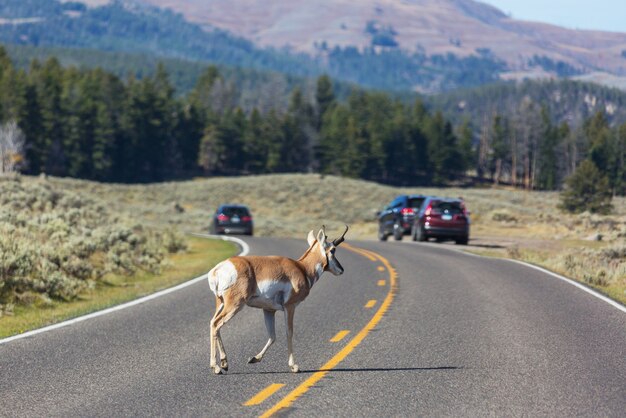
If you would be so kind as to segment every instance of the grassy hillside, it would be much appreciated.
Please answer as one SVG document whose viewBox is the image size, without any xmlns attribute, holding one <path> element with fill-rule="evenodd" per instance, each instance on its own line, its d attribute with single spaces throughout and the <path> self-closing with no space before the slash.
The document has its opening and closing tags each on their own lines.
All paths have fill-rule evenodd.
<svg viewBox="0 0 626 418">
<path fill-rule="evenodd" d="M 626 198 L 614 199 L 615 214 L 607 216 L 589 215 L 564 215 L 557 210 L 558 193 L 534 192 L 500 189 L 468 189 L 394 188 L 368 182 L 329 176 L 288 174 L 250 177 L 206 179 L 184 182 L 143 185 L 108 185 L 76 180 L 52 179 L 48 181 L 70 190 L 90 195 L 106 196 L 109 208 L 119 213 L 132 213 L 149 225 L 174 226 L 180 231 L 207 231 L 211 214 L 220 203 L 242 203 L 251 207 L 255 221 L 255 230 L 258 235 L 305 238 L 307 231 L 325 224 L 330 231 L 339 231 L 344 222 L 352 226 L 347 239 L 376 239 L 376 213 L 398 193 L 418 193 L 464 197 L 472 214 L 472 235 L 469 250 L 491 255 L 518 258 L 541 265 L 596 287 L 626 303 Z"/>
</svg>

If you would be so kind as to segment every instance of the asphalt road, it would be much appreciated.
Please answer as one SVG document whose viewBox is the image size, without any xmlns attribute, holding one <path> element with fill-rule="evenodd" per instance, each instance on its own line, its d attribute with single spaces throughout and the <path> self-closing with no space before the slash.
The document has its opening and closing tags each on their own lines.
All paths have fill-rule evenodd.
<svg viewBox="0 0 626 418">
<path fill-rule="evenodd" d="M 260 351 L 266 340 L 262 311 L 246 307 L 223 330 L 222 335 L 231 368 L 226 376 L 213 376 L 209 368 L 209 319 L 214 309 L 213 298 L 205 281 L 146 303 L 35 336 L 0 345 L 0 416 L 255 416 L 275 412 L 275 416 L 319 417 L 388 416 L 625 416 L 626 406 L 626 314 L 577 288 L 534 269 L 506 261 L 466 255 L 436 244 L 352 242 L 353 246 L 375 253 L 358 253 L 342 247 L 336 254 L 347 271 L 342 277 L 325 274 L 295 313 L 295 354 L 302 373 L 289 373 L 283 316 L 277 313 L 277 341 L 260 364 L 246 364 L 246 359 Z M 307 246 L 305 240 L 246 238 L 253 254 L 278 254 L 298 258 Z M 341 331 L 350 331 L 342 340 L 330 342 Z M 265 399 L 257 393 L 276 391 Z"/>
</svg>

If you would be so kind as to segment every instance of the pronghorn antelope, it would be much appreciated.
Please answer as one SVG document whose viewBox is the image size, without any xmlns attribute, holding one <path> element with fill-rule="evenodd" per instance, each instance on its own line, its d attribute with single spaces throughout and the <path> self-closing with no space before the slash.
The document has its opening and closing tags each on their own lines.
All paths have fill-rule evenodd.
<svg viewBox="0 0 626 418">
<path fill-rule="evenodd" d="M 342 236 L 328 243 L 325 228 L 320 229 L 316 237 L 311 230 L 307 238 L 309 248 L 297 261 L 289 258 L 276 256 L 234 256 L 220 263 L 207 274 L 210 288 L 216 296 L 216 311 L 210 323 L 211 353 L 210 365 L 215 374 L 221 374 L 228 369 L 227 358 L 220 334 L 221 327 L 246 305 L 257 308 L 263 309 L 266 328 L 270 338 L 261 351 L 255 356 L 249 358 L 248 363 L 260 362 L 268 349 L 275 340 L 275 311 L 284 311 L 287 335 L 288 353 L 288 363 L 291 371 L 297 373 L 299 368 L 294 359 L 292 342 L 294 313 L 296 306 L 306 298 L 314 284 L 318 281 L 323 272 L 328 271 L 337 276 L 345 272 L 335 255 L 336 247 L 342 243 L 348 228 L 347 224 Z M 220 365 L 216 361 L 216 345 L 219 351 Z"/>
</svg>

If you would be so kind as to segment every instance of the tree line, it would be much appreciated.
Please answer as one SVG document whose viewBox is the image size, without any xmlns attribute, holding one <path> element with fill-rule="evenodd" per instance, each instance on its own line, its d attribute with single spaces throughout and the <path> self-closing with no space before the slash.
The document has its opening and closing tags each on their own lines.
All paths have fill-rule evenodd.
<svg viewBox="0 0 626 418">
<path fill-rule="evenodd" d="M 549 190 L 560 190 L 567 179 L 572 177 L 584 161 L 588 162 L 597 170 L 598 180 L 603 177 L 606 181 L 608 194 L 626 195 L 626 124 L 611 126 L 606 114 L 600 111 L 588 118 L 579 126 L 571 126 L 566 122 L 554 123 L 547 107 L 528 102 L 519 108 L 516 114 L 503 116 L 494 112 L 491 120 L 486 116 L 480 131 L 477 147 L 476 169 L 479 177 L 488 177 L 495 183 L 505 182 L 528 189 Z"/>
<path fill-rule="evenodd" d="M 233 105 L 229 90 L 224 88 L 218 68 L 208 67 L 188 94 L 183 97 L 176 96 L 164 67 L 159 65 L 154 75 L 138 79 L 131 76 L 124 80 L 101 69 L 63 68 L 54 57 L 43 62 L 34 60 L 27 70 L 15 69 L 5 51 L 0 49 L 0 122 L 16 121 L 25 139 L 21 171 L 30 174 L 43 173 L 112 182 L 148 182 L 191 177 L 197 175 L 227 175 L 287 172 L 321 172 L 351 176 L 392 183 L 414 184 L 418 182 L 452 178 L 468 168 L 452 126 L 441 114 L 431 115 L 420 102 L 409 106 L 385 94 L 354 91 L 345 102 L 338 102 L 330 77 L 321 76 L 311 98 L 296 87 L 291 94 L 287 109 L 276 108 L 244 110 Z"/>
<path fill-rule="evenodd" d="M 554 123 L 547 108 L 530 104 L 514 115 L 488 114 L 481 126 L 474 126 L 467 120 L 455 126 L 439 112 L 431 112 L 419 99 L 409 104 L 384 93 L 355 90 L 344 100 L 338 100 L 330 77 L 320 76 L 310 96 L 296 86 L 291 93 L 288 107 L 242 109 L 234 104 L 216 66 L 206 68 L 188 94 L 177 97 L 163 66 L 159 65 L 154 74 L 140 79 L 130 76 L 124 80 L 101 69 L 63 68 L 54 57 L 43 62 L 33 61 L 27 70 L 14 68 L 5 51 L 0 48 L 0 123 L 16 122 L 23 137 L 22 158 L 14 159 L 20 171 L 30 174 L 42 173 L 111 182 L 150 182 L 186 178 L 199 175 L 231 175 L 291 172 L 313 172 L 334 174 L 400 185 L 448 184 L 468 177 L 496 183 L 509 183 L 532 189 L 558 190 L 583 160 L 590 160 L 607 179 L 613 193 L 625 193 L 626 125 L 612 127 L 602 112 L 596 114 L 579 127 Z"/>
</svg>

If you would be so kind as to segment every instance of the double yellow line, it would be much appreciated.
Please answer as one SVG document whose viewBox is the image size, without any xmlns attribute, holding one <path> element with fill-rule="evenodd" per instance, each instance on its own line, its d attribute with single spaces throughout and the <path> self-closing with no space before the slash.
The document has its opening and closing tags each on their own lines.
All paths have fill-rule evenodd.
<svg viewBox="0 0 626 418">
<path fill-rule="evenodd" d="M 261 415 L 262 418 L 270 417 L 281 410 L 289 407 L 300 397 L 304 394 L 351 353 L 375 327 L 381 320 L 391 304 L 395 296 L 397 289 L 397 274 L 389 262 L 385 258 L 373 252 L 345 244 L 342 246 L 349 250 L 365 257 L 373 261 L 380 261 L 385 267 L 389 274 L 389 281 L 390 285 L 389 290 L 384 300 L 370 321 L 347 343 L 345 347 L 334 356 L 316 372 L 288 394 L 281 400 Z M 271 389 L 275 389 L 270 395 L 281 387 L 275 386 Z"/>
</svg>

